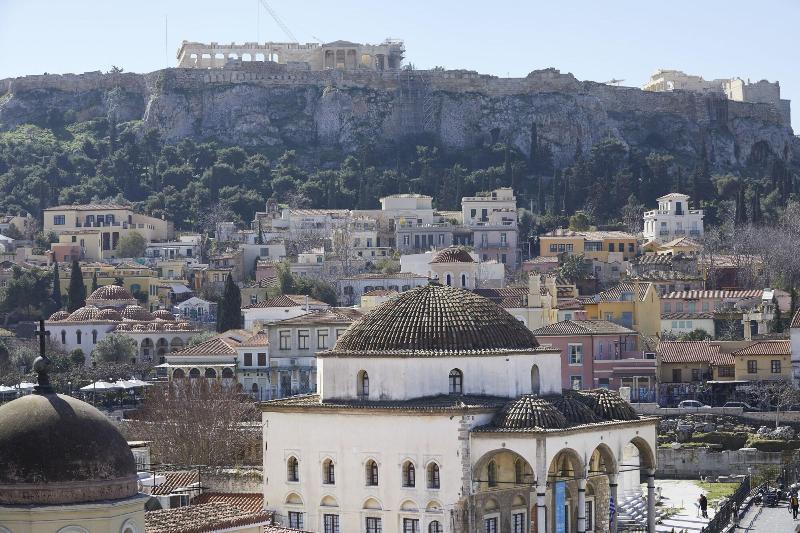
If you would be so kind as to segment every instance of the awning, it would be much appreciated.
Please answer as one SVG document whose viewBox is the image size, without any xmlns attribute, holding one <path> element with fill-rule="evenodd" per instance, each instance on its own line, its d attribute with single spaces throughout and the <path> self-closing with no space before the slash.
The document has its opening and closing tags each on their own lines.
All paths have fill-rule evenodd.
<svg viewBox="0 0 800 533">
<path fill-rule="evenodd" d="M 169 286 L 173 293 L 177 294 L 190 293 L 192 292 L 189 288 L 182 284 L 170 284 Z"/>
</svg>

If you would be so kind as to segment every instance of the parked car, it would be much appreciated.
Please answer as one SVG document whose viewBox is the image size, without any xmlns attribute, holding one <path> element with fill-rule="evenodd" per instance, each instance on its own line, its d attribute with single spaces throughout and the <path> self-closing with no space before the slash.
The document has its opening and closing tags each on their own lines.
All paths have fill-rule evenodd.
<svg viewBox="0 0 800 533">
<path fill-rule="evenodd" d="M 711 408 L 707 405 L 695 400 L 684 400 L 679 403 L 678 408 L 683 409 L 690 409 Z"/>
<path fill-rule="evenodd" d="M 749 412 L 760 411 L 760 409 L 756 408 L 745 402 L 731 401 L 733 402 L 727 402 L 721 407 L 726 408 L 742 408 L 744 412 Z"/>
</svg>

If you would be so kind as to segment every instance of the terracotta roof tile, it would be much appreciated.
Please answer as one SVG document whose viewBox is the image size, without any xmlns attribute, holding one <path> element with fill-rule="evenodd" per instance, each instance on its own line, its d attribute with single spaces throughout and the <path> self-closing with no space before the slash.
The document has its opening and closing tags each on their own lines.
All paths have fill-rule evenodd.
<svg viewBox="0 0 800 533">
<path fill-rule="evenodd" d="M 242 309 L 269 308 L 276 307 L 297 307 L 303 305 L 286 295 L 278 295 L 280 296 L 273 297 L 254 304 L 250 304 L 242 307 Z"/>
<path fill-rule="evenodd" d="M 469 252 L 462 248 L 458 247 L 450 247 L 441 250 L 435 254 L 430 263 L 451 263 L 455 262 L 460 263 L 473 263 L 475 262 Z"/>
<path fill-rule="evenodd" d="M 198 472 L 195 470 L 191 471 L 182 471 L 166 472 L 164 475 L 166 480 L 152 488 L 151 495 L 167 495 L 172 493 L 177 489 L 183 487 L 187 487 L 199 482 Z"/>
<path fill-rule="evenodd" d="M 694 274 L 689 274 L 684 272 L 673 270 L 650 270 L 632 278 L 643 282 L 654 281 L 699 281 L 703 280 L 702 276 Z"/>
<path fill-rule="evenodd" d="M 648 288 L 651 284 L 646 282 L 635 284 L 631 282 L 622 282 L 611 288 L 598 294 L 599 301 L 603 302 L 616 301 L 621 301 L 623 294 L 628 293 L 633 294 L 637 292 L 637 285 L 638 287 L 638 299 L 643 302 Z"/>
<path fill-rule="evenodd" d="M 791 323 L 791 328 L 800 328 L 800 309 L 798 309 L 798 310 L 793 317 Z"/>
<path fill-rule="evenodd" d="M 170 509 L 146 512 L 145 517 L 146 533 L 199 533 L 212 532 L 237 527 L 262 524 L 267 525 L 272 519 L 272 514 L 265 512 L 254 513 L 245 511 L 229 505 L 218 503 L 210 503 L 199 505 L 192 505 Z"/>
<path fill-rule="evenodd" d="M 709 341 L 661 341 L 658 346 L 657 353 L 662 363 L 711 362 L 711 358 L 719 353 L 719 344 L 713 344 Z"/>
<path fill-rule="evenodd" d="M 556 308 L 560 310 L 581 310 L 585 308 L 582 302 L 576 298 L 559 298 Z"/>
<path fill-rule="evenodd" d="M 714 319 L 714 313 L 704 313 L 664 313 L 660 316 L 662 320 L 683 320 L 690 319 L 688 320 L 697 319 Z"/>
<path fill-rule="evenodd" d="M 749 290 L 702 290 L 676 291 L 663 295 L 660 299 L 733 299 L 760 298 L 763 294 L 763 289 L 751 289 Z"/>
<path fill-rule="evenodd" d="M 262 493 L 233 493 L 211 492 L 204 492 L 192 500 L 192 505 L 198 505 L 211 503 L 228 505 L 249 513 L 256 513 L 264 510 L 264 499 Z"/>
<path fill-rule="evenodd" d="M 233 346 L 218 336 L 187 348 L 177 352 L 169 353 L 168 356 L 173 356 L 220 355 L 235 355 L 236 351 Z"/>
<path fill-rule="evenodd" d="M 732 353 L 734 356 L 739 355 L 791 355 L 791 344 L 789 340 L 772 340 L 768 341 L 758 341 L 748 346 Z"/>
<path fill-rule="evenodd" d="M 363 293 L 362 297 L 363 296 L 390 296 L 399 294 L 399 292 L 395 290 L 378 289 Z"/>
<path fill-rule="evenodd" d="M 534 335 L 539 336 L 605 335 L 631 335 L 637 333 L 633 330 L 606 320 L 566 320 L 548 325 L 533 331 Z"/>
<path fill-rule="evenodd" d="M 712 366 L 731 366 L 735 364 L 735 359 L 732 353 L 718 353 L 716 354 L 711 354 L 710 358 L 710 362 Z"/>
<path fill-rule="evenodd" d="M 325 324 L 344 325 L 348 325 L 362 317 L 363 313 L 355 309 L 349 308 L 332 308 L 322 311 L 312 311 L 303 315 L 274 322 L 280 326 L 292 325 L 321 325 Z"/>
</svg>

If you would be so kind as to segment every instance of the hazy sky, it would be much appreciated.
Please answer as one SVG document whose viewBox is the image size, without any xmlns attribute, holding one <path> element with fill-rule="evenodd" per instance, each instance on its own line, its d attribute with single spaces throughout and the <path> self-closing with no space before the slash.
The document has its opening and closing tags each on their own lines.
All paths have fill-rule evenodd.
<svg viewBox="0 0 800 533">
<path fill-rule="evenodd" d="M 423 0 L 368 1 L 269 0 L 270 4 L 301 42 L 344 40 L 377 43 L 388 37 L 405 39 L 407 60 L 421 68 L 436 66 L 470 69 L 502 76 L 523 76 L 533 69 L 552 67 L 595 81 L 625 79 L 625 85 L 641 85 L 656 68 L 675 68 L 710 78 L 733 77 L 780 80 L 783 97 L 794 100 L 793 125 L 800 132 L 800 0 L 668 0 L 531 0 L 523 1 Z M 175 54 L 182 39 L 205 42 L 284 41 L 288 39 L 257 0 L 0 0 L 0 79 L 28 74 L 103 71 L 116 64 L 127 71 L 146 72 L 175 64 Z M 165 17 L 168 21 L 168 32 L 165 37 Z"/>
</svg>

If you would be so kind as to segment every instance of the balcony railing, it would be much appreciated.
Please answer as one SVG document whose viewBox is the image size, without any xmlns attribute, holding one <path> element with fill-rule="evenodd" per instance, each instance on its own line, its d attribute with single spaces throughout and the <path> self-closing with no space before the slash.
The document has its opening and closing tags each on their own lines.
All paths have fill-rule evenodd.
<svg viewBox="0 0 800 533">
<path fill-rule="evenodd" d="M 676 229 L 674 232 L 675 235 L 683 235 L 685 234 L 685 230 L 681 229 Z"/>
</svg>

